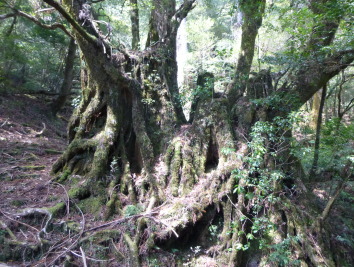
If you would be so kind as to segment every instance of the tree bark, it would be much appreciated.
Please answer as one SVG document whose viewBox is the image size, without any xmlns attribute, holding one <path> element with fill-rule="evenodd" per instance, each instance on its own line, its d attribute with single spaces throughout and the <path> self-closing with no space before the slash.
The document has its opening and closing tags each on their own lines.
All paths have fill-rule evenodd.
<svg viewBox="0 0 354 267">
<path fill-rule="evenodd" d="M 138 1 L 136 0 L 130 0 L 130 16 L 131 22 L 132 42 L 132 49 L 135 50 L 139 50 L 140 48 L 140 39 L 139 14 Z"/>
<path fill-rule="evenodd" d="M 51 105 L 51 110 L 53 115 L 55 116 L 60 109 L 64 106 L 67 99 L 70 94 L 70 93 L 72 86 L 74 67 L 76 52 L 76 47 L 75 39 L 71 37 L 69 44 L 68 51 L 65 63 L 64 76 L 63 82 L 60 88 L 59 95 Z"/>
<path fill-rule="evenodd" d="M 237 65 L 234 82 L 230 89 L 229 96 L 231 104 L 236 100 L 238 96 L 243 95 L 246 89 L 254 55 L 255 43 L 259 28 L 261 27 L 266 4 L 265 0 L 254 0 L 250 1 L 239 1 L 240 8 L 243 16 L 242 32 L 241 43 L 241 48 L 238 60 Z"/>
<path fill-rule="evenodd" d="M 321 93 L 319 90 L 318 92 L 314 94 L 312 101 L 311 110 L 311 116 L 310 127 L 314 130 L 316 130 L 317 129 L 319 114 L 321 99 Z"/>
<path fill-rule="evenodd" d="M 326 98 L 327 90 L 327 85 L 325 85 L 322 90 L 320 105 L 318 110 L 318 114 L 316 128 L 316 133 L 314 151 L 314 155 L 313 162 L 309 175 L 310 179 L 315 177 L 318 167 L 319 154 L 320 142 L 320 136 L 321 132 L 322 120 L 323 110 Z"/>
</svg>

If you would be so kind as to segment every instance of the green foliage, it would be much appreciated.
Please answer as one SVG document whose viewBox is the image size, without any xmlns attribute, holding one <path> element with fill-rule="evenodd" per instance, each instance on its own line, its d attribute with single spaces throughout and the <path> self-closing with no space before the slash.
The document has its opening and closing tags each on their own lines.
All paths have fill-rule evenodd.
<svg viewBox="0 0 354 267">
<path fill-rule="evenodd" d="M 117 174 L 119 170 L 118 159 L 117 157 L 113 157 L 113 158 L 110 164 L 110 175 L 115 175 Z"/>
<path fill-rule="evenodd" d="M 290 257 L 292 256 L 291 243 L 299 241 L 297 237 L 288 237 L 277 244 L 271 245 L 268 247 L 271 251 L 269 255 L 267 260 L 270 265 L 274 266 L 278 266 L 282 267 L 289 266 L 300 266 L 300 261 L 296 260 L 294 260 Z"/>
<path fill-rule="evenodd" d="M 354 139 L 354 126 L 351 124 L 347 125 L 342 122 L 340 122 L 338 118 L 328 120 L 323 126 L 321 133 L 319 157 L 318 167 L 318 171 L 329 171 L 338 175 L 350 157 L 353 157 L 352 142 Z M 314 151 L 314 140 L 312 140 L 310 134 L 310 139 L 307 140 L 308 146 L 303 144 L 307 142 L 304 140 L 300 143 L 294 143 L 292 151 L 298 158 L 300 158 L 305 171 L 309 171 L 312 163 Z"/>
<path fill-rule="evenodd" d="M 127 217 L 139 214 L 142 210 L 141 208 L 135 205 L 127 205 L 124 209 L 124 216 Z"/>
<path fill-rule="evenodd" d="M 232 24 L 236 16 L 234 5 L 234 1 L 228 1 L 220 0 L 214 1 L 204 0 L 189 14 L 187 22 L 188 56 L 186 56 L 188 60 L 186 70 L 186 72 L 193 73 L 198 73 L 209 72 L 215 74 L 215 90 L 220 91 L 225 89 L 224 87 L 227 82 L 230 82 L 234 73 L 234 57 L 238 51 L 235 47 L 234 35 Z"/>
<path fill-rule="evenodd" d="M 151 267 L 158 267 L 162 265 L 159 264 L 159 260 L 158 258 L 150 257 L 149 257 L 147 261 L 148 261 L 148 266 Z"/>
<path fill-rule="evenodd" d="M 283 245 L 279 245 L 274 247 L 270 247 L 268 236 L 278 228 L 269 216 L 267 210 L 281 202 L 281 187 L 277 186 L 286 176 L 283 171 L 282 167 L 285 162 L 281 157 L 281 151 L 289 148 L 290 138 L 289 140 L 286 133 L 292 129 L 293 125 L 301 120 L 299 113 L 292 113 L 286 117 L 276 117 L 271 121 L 259 121 L 255 123 L 250 134 L 251 140 L 248 141 L 249 154 L 242 160 L 246 164 L 245 168 L 233 170 L 232 176 L 238 181 L 242 180 L 244 183 L 236 183 L 233 193 L 243 194 L 247 200 L 248 207 L 252 212 L 248 215 L 241 216 L 240 221 L 243 225 L 247 221 L 251 222 L 250 232 L 238 231 L 238 235 L 244 235 L 247 241 L 245 244 L 239 244 L 235 249 L 242 250 L 247 250 L 250 246 L 251 240 L 257 239 L 260 245 L 260 248 L 265 247 L 274 251 L 274 255 L 283 253 L 277 264 L 284 266 L 291 261 L 286 259 L 289 256 L 285 250 L 287 242 L 285 239 Z M 275 261 L 272 257 L 270 261 Z"/>
<path fill-rule="evenodd" d="M 8 93 L 12 91 L 16 92 L 25 91 L 56 91 L 61 84 L 63 67 L 63 60 L 65 57 L 68 38 L 60 30 L 47 30 L 36 25 L 21 17 L 18 17 L 14 26 L 11 19 L 5 21 L 0 26 L 0 37 L 2 41 L 2 46 L 0 50 L 0 60 L 2 63 L 0 66 L 0 86 Z M 21 10 L 28 11 L 28 13 L 34 13 L 33 8 L 28 4 L 20 6 Z M 49 17 L 44 17 L 43 20 L 50 20 L 55 19 L 54 13 Z"/>
</svg>

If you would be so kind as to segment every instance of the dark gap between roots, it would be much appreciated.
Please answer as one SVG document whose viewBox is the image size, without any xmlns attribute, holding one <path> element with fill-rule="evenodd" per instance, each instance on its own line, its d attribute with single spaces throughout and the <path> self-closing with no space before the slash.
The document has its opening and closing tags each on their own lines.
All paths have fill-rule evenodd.
<svg viewBox="0 0 354 267">
<path fill-rule="evenodd" d="M 141 155 L 140 148 L 136 139 L 136 135 L 135 135 L 134 131 L 132 131 L 129 137 L 127 141 L 126 139 L 126 145 L 127 157 L 130 164 L 130 169 L 131 173 L 133 173 L 140 174 L 142 169 L 143 164 Z"/>
<path fill-rule="evenodd" d="M 156 243 L 157 246 L 165 250 L 188 250 L 191 248 L 199 246 L 206 249 L 216 244 L 218 234 L 222 231 L 224 219 L 222 210 L 218 211 L 217 210 L 214 204 L 212 204 L 205 209 L 205 212 L 201 219 L 200 219 L 194 224 L 190 223 L 179 233 L 179 237 L 177 239 L 174 235 L 167 240 L 158 240 Z"/>
<path fill-rule="evenodd" d="M 213 141 L 213 137 L 211 136 L 209 141 L 207 154 L 206 159 L 205 168 L 205 172 L 209 172 L 212 170 L 217 168 L 219 162 L 218 145 L 217 143 Z"/>
</svg>

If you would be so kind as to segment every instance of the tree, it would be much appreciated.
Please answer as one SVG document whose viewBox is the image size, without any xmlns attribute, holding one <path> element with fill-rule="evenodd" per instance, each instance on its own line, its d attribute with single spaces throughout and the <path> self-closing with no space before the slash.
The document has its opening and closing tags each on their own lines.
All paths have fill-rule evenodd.
<svg viewBox="0 0 354 267">
<path fill-rule="evenodd" d="M 251 257 L 262 258 L 262 252 L 256 245 L 263 245 L 263 249 L 277 255 L 278 251 L 293 252 L 292 256 L 268 258 L 270 262 L 283 266 L 300 262 L 305 266 L 335 266 L 327 237 L 323 232 L 324 220 L 311 203 L 311 196 L 303 182 L 304 175 L 297 161 L 289 151 L 290 128 L 287 115 L 299 108 L 354 60 L 354 50 L 350 46 L 328 52 L 325 48 L 332 44 L 345 13 L 345 4 L 336 0 L 310 1 L 308 8 L 317 15 L 309 41 L 300 51 L 301 59 L 297 65 L 288 70 L 279 87 L 269 90 L 262 90 L 271 77 L 265 72 L 259 74 L 256 82 L 248 86 L 256 36 L 265 12 L 265 1 L 241 1 L 240 5 L 244 15 L 242 46 L 234 82 L 226 96 L 221 98 L 201 98 L 194 112 L 193 121 L 186 124 L 177 84 L 176 39 L 178 26 L 194 7 L 196 0 L 184 0 L 177 9 L 175 0 L 154 0 L 151 15 L 148 45 L 144 51 L 128 50 L 121 46 L 113 48 L 98 25 L 90 2 L 83 0 L 43 1 L 57 10 L 67 22 L 82 54 L 82 101 L 70 120 L 68 128 L 69 146 L 52 168 L 60 183 L 69 182 L 68 175 L 77 174 L 80 180 L 71 186 L 68 197 L 82 201 L 93 198 L 104 206 L 106 220 L 116 213 L 137 220 L 123 236 L 129 250 L 129 266 L 138 266 L 148 258 L 142 254 L 153 250 L 155 244 L 165 250 L 194 244 L 207 244 L 203 237 L 211 225 L 217 225 L 218 238 L 209 244 L 208 252 L 214 255 L 219 263 L 230 266 L 243 266 Z M 294 185 L 299 188 L 295 201 L 283 189 L 285 185 L 291 191 Z M 242 252 L 250 247 L 254 248 L 255 254 Z M 174 261 L 161 252 L 160 259 Z M 253 90 L 256 94 L 243 94 L 247 90 Z"/>
<path fill-rule="evenodd" d="M 59 96 L 55 99 L 51 105 L 51 107 L 53 115 L 56 115 L 59 110 L 63 107 L 71 90 L 72 86 L 73 76 L 74 67 L 76 52 L 76 48 L 75 39 L 71 38 L 69 44 L 66 60 L 65 64 L 64 75 L 64 79 L 62 85 L 60 89 Z"/>
<path fill-rule="evenodd" d="M 311 170 L 309 174 L 310 177 L 315 177 L 316 172 L 318 167 L 319 149 L 320 141 L 320 136 L 322 121 L 323 110 L 325 102 L 327 90 L 327 85 L 325 85 L 322 90 L 322 94 L 319 108 L 318 109 L 318 114 L 316 126 L 316 130 L 315 149 L 314 158 Z"/>
</svg>

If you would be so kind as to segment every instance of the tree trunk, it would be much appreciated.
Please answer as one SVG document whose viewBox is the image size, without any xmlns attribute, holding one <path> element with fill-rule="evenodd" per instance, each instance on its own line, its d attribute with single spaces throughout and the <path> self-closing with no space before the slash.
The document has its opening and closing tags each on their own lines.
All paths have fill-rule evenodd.
<svg viewBox="0 0 354 267">
<path fill-rule="evenodd" d="M 55 116 L 59 110 L 63 107 L 70 93 L 72 87 L 73 75 L 74 67 L 76 52 L 76 48 L 77 46 L 74 38 L 71 38 L 69 44 L 68 51 L 65 63 L 64 78 L 63 82 L 60 89 L 59 96 L 55 99 L 51 105 L 51 110 L 53 115 Z"/>
<path fill-rule="evenodd" d="M 230 99 L 231 103 L 236 100 L 238 96 L 243 95 L 244 91 L 245 92 L 251 68 L 254 55 L 255 43 L 259 28 L 262 24 L 263 17 L 265 9 L 266 1 L 264 0 L 254 0 L 250 1 L 240 1 L 239 5 L 242 12 L 243 17 L 242 32 L 241 44 L 241 48 L 238 60 L 237 65 L 234 83 L 231 87 L 229 94 Z"/>
<path fill-rule="evenodd" d="M 310 179 L 315 177 L 318 167 L 319 154 L 320 142 L 320 136 L 321 132 L 322 120 L 323 110 L 326 98 L 327 90 L 327 85 L 325 85 L 322 90 L 322 93 L 320 103 L 318 110 L 318 114 L 316 126 L 316 133 L 314 151 L 314 155 L 313 162 L 309 175 Z"/>
<path fill-rule="evenodd" d="M 311 108 L 311 116 L 310 127 L 314 130 L 316 130 L 318 123 L 319 114 L 321 98 L 321 93 L 319 90 L 313 97 Z"/>
<path fill-rule="evenodd" d="M 131 22 L 132 42 L 132 49 L 135 50 L 139 50 L 140 48 L 140 40 L 139 13 L 138 3 L 137 0 L 130 0 L 130 14 Z"/>
</svg>

